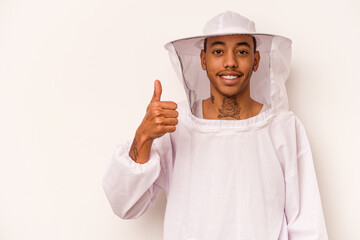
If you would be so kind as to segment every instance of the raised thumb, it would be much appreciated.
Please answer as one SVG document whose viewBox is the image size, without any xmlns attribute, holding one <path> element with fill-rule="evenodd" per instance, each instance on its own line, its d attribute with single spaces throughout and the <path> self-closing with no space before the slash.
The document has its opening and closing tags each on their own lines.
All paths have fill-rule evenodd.
<svg viewBox="0 0 360 240">
<path fill-rule="evenodd" d="M 162 92 L 162 88 L 161 83 L 159 80 L 155 80 L 154 85 L 154 91 L 153 96 L 151 102 L 155 102 L 160 101 L 161 96 Z"/>
</svg>

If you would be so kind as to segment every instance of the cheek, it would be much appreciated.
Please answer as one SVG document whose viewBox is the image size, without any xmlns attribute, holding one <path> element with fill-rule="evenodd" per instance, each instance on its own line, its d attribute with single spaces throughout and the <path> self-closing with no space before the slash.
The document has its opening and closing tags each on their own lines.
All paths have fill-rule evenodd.
<svg viewBox="0 0 360 240">
<path fill-rule="evenodd" d="M 208 71 L 210 72 L 214 72 L 218 71 L 221 66 L 221 65 L 220 61 L 217 61 L 213 59 L 207 59 L 206 62 L 206 66 Z"/>
<path fill-rule="evenodd" d="M 239 63 L 241 64 L 240 66 L 242 65 L 244 69 L 244 70 L 248 72 L 253 71 L 253 68 L 254 62 L 250 59 L 246 60 L 241 62 L 243 63 Z"/>
</svg>

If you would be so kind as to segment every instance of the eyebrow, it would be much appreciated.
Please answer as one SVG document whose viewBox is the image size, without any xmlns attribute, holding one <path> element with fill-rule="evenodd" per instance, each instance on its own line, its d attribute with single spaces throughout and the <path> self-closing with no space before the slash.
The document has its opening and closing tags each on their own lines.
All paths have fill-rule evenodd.
<svg viewBox="0 0 360 240">
<path fill-rule="evenodd" d="M 249 43 L 245 42 L 239 42 L 235 45 L 240 46 L 244 45 L 251 49 L 251 47 Z"/>
<path fill-rule="evenodd" d="M 225 42 L 220 41 L 216 41 L 212 43 L 211 43 L 210 47 L 214 46 L 215 45 L 225 45 Z M 244 45 L 248 47 L 249 48 L 251 48 L 249 44 L 250 43 L 244 42 L 240 42 L 236 43 L 237 46 L 241 46 Z"/>
</svg>

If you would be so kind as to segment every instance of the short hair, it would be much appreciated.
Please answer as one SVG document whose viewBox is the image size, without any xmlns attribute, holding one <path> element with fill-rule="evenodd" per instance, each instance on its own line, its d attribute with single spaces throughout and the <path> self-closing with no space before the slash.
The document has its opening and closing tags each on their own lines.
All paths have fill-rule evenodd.
<svg viewBox="0 0 360 240">
<path fill-rule="evenodd" d="M 254 54 L 256 52 L 256 48 L 257 46 L 256 42 L 256 38 L 253 36 L 252 35 L 254 48 Z M 203 46 L 204 52 L 206 52 L 207 46 L 206 47 L 207 43 L 207 38 L 205 38 L 204 41 L 204 48 Z"/>
</svg>

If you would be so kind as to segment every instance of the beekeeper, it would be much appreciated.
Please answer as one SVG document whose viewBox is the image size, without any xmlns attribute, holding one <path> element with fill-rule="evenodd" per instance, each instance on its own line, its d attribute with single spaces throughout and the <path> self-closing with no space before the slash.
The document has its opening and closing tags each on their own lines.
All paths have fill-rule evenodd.
<svg viewBox="0 0 360 240">
<path fill-rule="evenodd" d="M 178 104 L 170 101 L 161 101 L 161 83 L 155 80 L 154 93 L 143 120 L 136 132 L 134 139 L 116 149 L 107 172 L 103 180 L 103 187 L 115 214 L 124 219 L 138 218 L 154 203 L 157 192 L 161 189 L 168 195 L 164 224 L 164 240 L 215 240 L 238 239 L 255 240 L 286 239 L 297 240 L 328 239 L 322 210 L 321 201 L 310 148 L 304 128 L 298 118 L 289 110 L 285 85 L 289 73 L 291 42 L 288 38 L 270 34 L 256 33 L 254 22 L 234 12 L 225 12 L 211 19 L 205 26 L 203 35 L 172 41 L 165 46 L 169 53 L 172 64 L 185 89 L 187 100 Z"/>
</svg>

